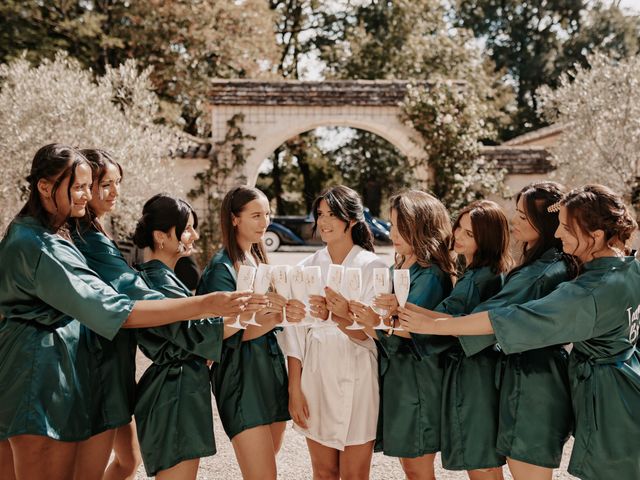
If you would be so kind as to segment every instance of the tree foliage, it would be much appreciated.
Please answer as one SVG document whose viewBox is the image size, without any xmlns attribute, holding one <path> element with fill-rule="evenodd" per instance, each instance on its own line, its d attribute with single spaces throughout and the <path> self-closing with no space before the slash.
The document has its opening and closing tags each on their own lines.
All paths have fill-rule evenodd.
<svg viewBox="0 0 640 480">
<path fill-rule="evenodd" d="M 163 103 L 162 115 L 165 121 L 177 122 L 191 134 L 208 134 L 209 120 L 205 112 L 209 81 L 213 78 L 258 78 L 270 75 L 278 55 L 278 49 L 273 32 L 273 17 L 265 0 L 222 1 L 202 0 L 146 1 L 110 0 L 42 1 L 34 0 L 8 0 L 0 5 L 0 63 L 16 58 L 26 49 L 29 61 L 36 65 L 43 58 L 52 58 L 57 50 L 65 50 L 82 64 L 100 74 L 105 73 L 107 66 L 116 67 L 132 57 L 142 65 L 154 67 L 150 77 Z"/>
<path fill-rule="evenodd" d="M 637 94 L 640 87 L 640 56 L 617 61 L 599 52 L 588 57 L 589 67 L 578 66 L 574 75 L 565 74 L 560 80 L 560 86 L 555 90 L 548 88 L 541 89 L 540 97 L 541 107 L 546 119 L 566 125 L 558 144 L 552 150 L 557 168 L 556 174 L 560 180 L 571 186 L 596 182 L 605 184 L 625 195 L 627 201 L 633 201 L 638 208 L 637 190 L 640 167 L 640 99 Z"/>
<path fill-rule="evenodd" d="M 54 142 L 64 143 L 81 148 L 102 148 L 112 153 L 125 170 L 121 201 L 112 222 L 116 235 L 129 232 L 139 217 L 144 201 L 159 191 L 172 191 L 172 173 L 168 159 L 171 149 L 179 146 L 180 138 L 173 130 L 153 123 L 158 109 L 158 98 L 151 90 L 149 68 L 139 73 L 135 61 L 128 61 L 118 68 L 107 67 L 105 75 L 96 79 L 75 60 L 60 52 L 52 60 L 44 60 L 40 66 L 34 67 L 24 58 L 0 66 L 0 161 L 4 177 L 0 187 L 0 231 L 3 231 L 25 200 L 26 180 L 32 157 L 41 146 Z"/>
<path fill-rule="evenodd" d="M 586 56 L 595 49 L 606 50 L 612 55 L 620 57 L 637 54 L 638 48 L 638 17 L 624 16 L 617 5 L 583 0 L 536 0 L 523 2 L 518 0 L 457 0 L 456 12 L 460 25 L 472 30 L 486 45 L 486 50 L 495 64 L 496 70 L 506 70 L 509 79 L 517 85 L 516 109 L 507 128 L 502 130 L 502 138 L 509 138 L 524 132 L 544 125 L 544 120 L 537 115 L 537 91 L 544 85 L 557 86 L 559 77 L 577 62 L 586 67 Z"/>
<path fill-rule="evenodd" d="M 402 106 L 405 121 L 418 131 L 423 139 L 429 167 L 433 174 L 430 187 L 434 194 L 452 211 L 456 211 L 473 201 L 503 191 L 504 172 L 481 158 L 479 139 L 491 135 L 490 128 L 484 120 L 487 106 L 472 90 L 466 90 L 448 81 L 441 80 L 428 87 L 410 87 L 406 98 Z"/>
</svg>

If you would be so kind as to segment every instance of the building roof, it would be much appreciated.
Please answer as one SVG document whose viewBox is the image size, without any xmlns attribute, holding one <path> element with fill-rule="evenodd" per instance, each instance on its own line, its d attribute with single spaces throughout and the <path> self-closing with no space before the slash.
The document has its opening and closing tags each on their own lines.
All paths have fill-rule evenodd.
<svg viewBox="0 0 640 480">
<path fill-rule="evenodd" d="M 213 105 L 305 106 L 397 106 L 405 97 L 407 86 L 413 84 L 428 86 L 430 82 L 420 82 L 401 80 L 338 80 L 316 81 L 299 81 L 219 80 L 213 80 L 208 95 L 209 102 Z M 462 80 L 453 83 L 461 88 L 466 84 Z"/>
<path fill-rule="evenodd" d="M 516 146 L 534 143 L 552 136 L 555 136 L 562 133 L 566 126 L 565 124 L 558 123 L 535 130 L 516 137 L 501 144 L 505 146 Z"/>
</svg>

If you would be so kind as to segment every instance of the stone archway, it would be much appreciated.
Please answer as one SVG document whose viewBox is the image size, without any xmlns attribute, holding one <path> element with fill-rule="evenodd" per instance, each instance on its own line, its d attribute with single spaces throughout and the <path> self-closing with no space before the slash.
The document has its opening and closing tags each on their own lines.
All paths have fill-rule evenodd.
<svg viewBox="0 0 640 480">
<path fill-rule="evenodd" d="M 245 163 L 244 173 L 249 184 L 254 185 L 257 179 L 260 164 L 280 145 L 294 136 L 321 126 L 345 126 L 369 131 L 387 140 L 406 156 L 411 165 L 417 165 L 415 173 L 418 181 L 427 182 L 429 173 L 420 137 L 414 130 L 401 122 L 399 118 L 400 110 L 399 104 L 404 98 L 409 81 L 324 81 L 320 82 L 282 81 L 267 82 L 251 80 L 214 80 L 209 98 L 212 110 L 212 143 L 224 139 L 228 120 L 240 112 L 245 116 L 241 127 L 243 132 L 256 138 L 246 145 L 254 149 Z"/>
</svg>

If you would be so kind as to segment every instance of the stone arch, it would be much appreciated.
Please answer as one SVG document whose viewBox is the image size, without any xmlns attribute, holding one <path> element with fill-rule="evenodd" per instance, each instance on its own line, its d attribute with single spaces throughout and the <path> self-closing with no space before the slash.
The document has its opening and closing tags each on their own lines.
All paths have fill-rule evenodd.
<svg viewBox="0 0 640 480">
<path fill-rule="evenodd" d="M 246 162 L 243 173 L 249 184 L 254 185 L 257 179 L 259 166 L 278 146 L 294 136 L 321 126 L 344 126 L 365 130 L 380 136 L 395 146 L 416 167 L 415 174 L 418 179 L 424 181 L 428 179 L 425 156 L 420 137 L 413 129 L 401 122 L 399 118 L 400 110 L 399 103 L 404 99 L 408 81 L 348 81 L 306 82 L 290 81 L 264 82 L 248 80 L 217 81 L 214 85 L 210 98 L 212 106 L 212 140 L 215 142 L 224 138 L 226 131 L 226 122 L 239 112 L 245 116 L 241 126 L 243 133 L 255 137 L 255 141 L 246 143 L 253 150 Z"/>
</svg>

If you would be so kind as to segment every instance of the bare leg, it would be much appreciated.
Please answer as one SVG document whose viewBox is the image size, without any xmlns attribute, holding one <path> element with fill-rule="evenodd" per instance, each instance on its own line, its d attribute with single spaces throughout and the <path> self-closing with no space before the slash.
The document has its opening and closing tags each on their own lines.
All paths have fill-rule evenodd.
<svg viewBox="0 0 640 480">
<path fill-rule="evenodd" d="M 244 480 L 276 480 L 277 472 L 273 439 L 270 425 L 265 425 L 249 429 L 242 432 L 233 437 L 232 442 L 235 453 Z"/>
<path fill-rule="evenodd" d="M 435 454 L 426 454 L 422 456 L 414 458 L 399 458 L 402 467 L 408 480 L 435 480 L 434 462 L 435 458 Z"/>
<path fill-rule="evenodd" d="M 496 467 L 494 468 L 471 470 L 467 472 L 470 480 L 504 480 L 503 474 L 502 467 Z"/>
<path fill-rule="evenodd" d="M 75 460 L 78 444 L 77 442 L 64 442 L 37 435 L 18 435 L 9 439 L 13 456 L 16 478 L 20 480 L 44 479 L 51 480 L 68 480 L 73 477 Z"/>
<path fill-rule="evenodd" d="M 314 480 L 340 480 L 340 451 L 336 449 L 325 446 L 308 438 L 306 439 L 310 454 Z"/>
<path fill-rule="evenodd" d="M 96 435 L 84 441 L 78 443 L 78 448 L 75 463 L 75 480 L 101 480 L 103 476 L 110 456 L 114 441 L 115 435 L 115 429 L 111 429 Z"/>
<path fill-rule="evenodd" d="M 116 435 L 113 449 L 115 454 L 114 459 L 108 467 L 102 480 L 134 480 L 138 468 L 142 462 L 139 444 L 137 437 L 135 421 L 133 421 L 128 424 L 120 427 L 116 429 Z"/>
<path fill-rule="evenodd" d="M 515 480 L 552 480 L 553 469 L 538 466 L 530 464 L 509 458 L 506 459 L 510 470 Z"/>
<path fill-rule="evenodd" d="M 158 472 L 156 476 L 156 480 L 196 480 L 200 458 L 195 459 L 186 460 L 168 469 Z"/>
<path fill-rule="evenodd" d="M 273 447 L 275 455 L 277 455 L 282 445 L 283 440 L 286 426 L 286 422 L 277 422 L 269 425 L 273 442 Z"/>
<path fill-rule="evenodd" d="M 0 441 L 0 478 L 7 480 L 16 480 L 13 459 L 13 455 L 10 444 L 8 440 L 3 440 L 5 441 Z"/>
<path fill-rule="evenodd" d="M 370 476 L 370 468 L 374 445 L 373 440 L 364 444 L 345 447 L 344 451 L 340 452 L 339 466 L 340 470 L 340 478 L 344 480 L 367 480 Z"/>
</svg>

